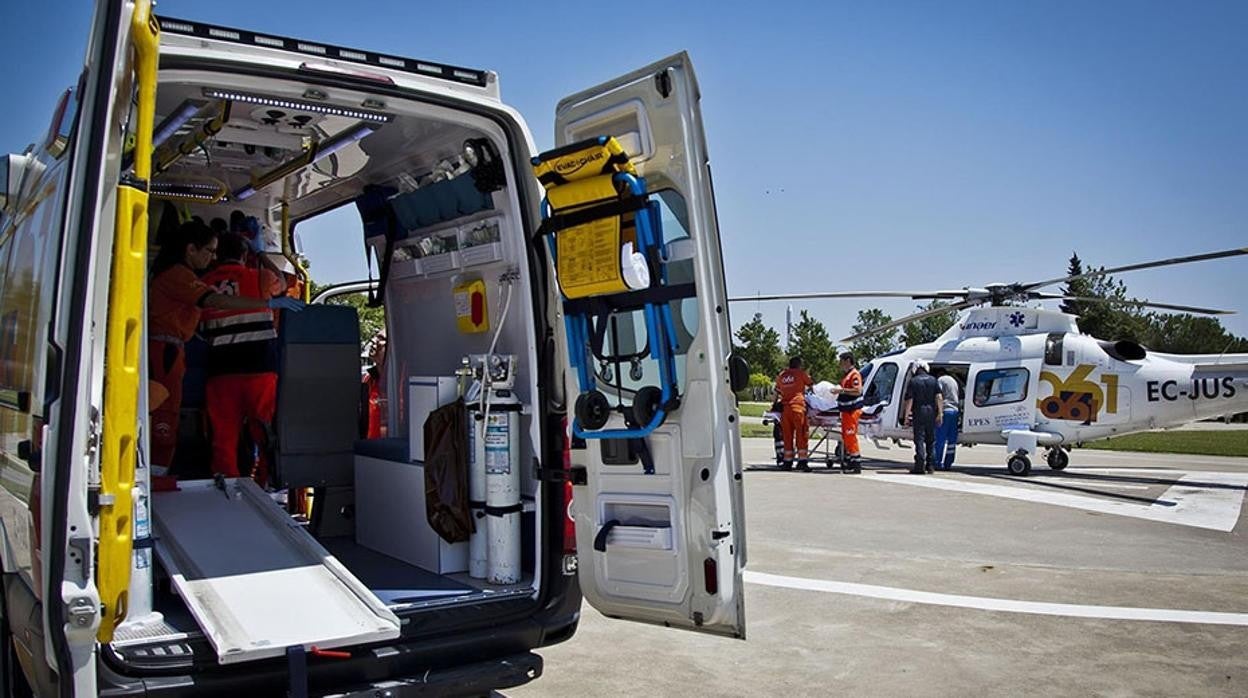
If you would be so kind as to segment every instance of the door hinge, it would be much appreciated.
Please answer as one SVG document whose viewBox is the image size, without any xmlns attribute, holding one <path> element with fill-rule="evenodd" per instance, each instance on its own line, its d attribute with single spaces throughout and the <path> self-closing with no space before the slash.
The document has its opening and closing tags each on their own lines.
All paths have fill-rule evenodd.
<svg viewBox="0 0 1248 698">
<path fill-rule="evenodd" d="M 67 615 L 73 625 L 83 628 L 88 627 L 92 625 L 97 614 L 97 607 L 93 600 L 87 597 L 74 597 L 67 605 Z"/>
<path fill-rule="evenodd" d="M 101 425 L 100 412 L 96 407 L 92 406 L 91 408 L 88 428 L 86 450 L 86 455 L 89 460 L 93 460 L 98 452 L 101 441 Z"/>
<path fill-rule="evenodd" d="M 655 79 L 656 89 L 663 98 L 669 97 L 672 90 L 672 85 L 670 69 L 665 69 L 655 75 Z"/>
</svg>

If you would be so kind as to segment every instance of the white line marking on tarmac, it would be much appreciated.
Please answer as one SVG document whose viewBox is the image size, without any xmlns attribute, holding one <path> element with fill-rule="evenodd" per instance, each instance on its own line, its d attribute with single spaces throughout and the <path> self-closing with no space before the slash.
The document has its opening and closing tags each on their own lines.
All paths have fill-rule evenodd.
<svg viewBox="0 0 1248 698">
<path fill-rule="evenodd" d="M 981 610 L 1054 616 L 1120 620 L 1213 624 L 1218 625 L 1248 626 L 1248 613 L 1236 613 L 1110 606 L 1083 605 L 1027 601 L 948 594 L 845 582 L 829 581 L 764 573 L 747 570 L 743 573 L 746 583 L 785 588 L 841 594 L 901 602 L 946 606 Z"/>
<path fill-rule="evenodd" d="M 865 480 L 899 484 L 971 494 L 985 495 L 1064 507 L 1226 532 L 1232 531 L 1238 521 L 1245 492 L 1248 488 L 1248 474 L 1198 472 L 1184 475 L 1152 504 L 1132 503 L 1050 491 L 1030 487 L 988 484 L 959 478 L 873 473 Z M 1215 487 L 1203 487 L 1196 483 L 1212 483 Z"/>
<path fill-rule="evenodd" d="M 1018 484 L 1041 483 L 1045 484 L 1054 483 L 1068 486 L 1093 487 L 1098 488 L 1132 490 L 1145 490 L 1150 489 L 1151 485 L 1133 484 L 1128 484 L 1073 478 L 1056 478 L 1048 476 L 1031 480 L 1020 479 Z"/>
</svg>

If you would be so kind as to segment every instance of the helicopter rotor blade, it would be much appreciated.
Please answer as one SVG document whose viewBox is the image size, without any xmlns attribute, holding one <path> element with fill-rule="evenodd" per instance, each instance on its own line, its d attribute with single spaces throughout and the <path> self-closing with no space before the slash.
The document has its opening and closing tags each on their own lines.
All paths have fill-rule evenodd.
<svg viewBox="0 0 1248 698">
<path fill-rule="evenodd" d="M 871 336 L 917 320 L 936 315 L 949 312 L 958 312 L 979 303 L 974 300 L 964 300 L 959 302 L 940 307 L 917 312 L 860 333 L 838 340 L 843 344 L 848 344 L 863 338 Z"/>
<path fill-rule="evenodd" d="M 1158 308 L 1183 312 L 1207 315 L 1231 315 L 1237 312 L 1231 310 L 1213 309 L 1147 301 L 1114 299 L 1099 297 L 1090 297 L 1061 295 L 1057 297 L 1064 300 L 1072 300 L 1076 301 L 1128 305 L 1128 306 Z M 1054 294 L 1043 294 L 1045 298 L 1051 298 Z"/>
<path fill-rule="evenodd" d="M 837 291 L 835 292 L 821 292 L 778 294 L 768 294 L 749 296 L 736 296 L 728 298 L 728 302 L 773 301 L 860 298 L 907 298 L 916 300 L 935 299 L 946 299 L 965 298 L 967 291 Z"/>
<path fill-rule="evenodd" d="M 1243 255 L 1248 255 L 1248 247 L 1153 261 L 1091 271 L 1080 274 L 1020 285 L 1020 291 L 1028 291 L 1060 283 L 1064 283 L 1078 279 L 1089 278 L 1124 272 L 1224 258 Z"/>
</svg>

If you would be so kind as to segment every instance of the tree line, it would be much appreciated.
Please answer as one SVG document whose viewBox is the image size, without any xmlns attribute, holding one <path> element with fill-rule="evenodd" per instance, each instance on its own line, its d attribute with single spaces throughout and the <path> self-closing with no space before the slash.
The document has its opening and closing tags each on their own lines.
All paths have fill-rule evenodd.
<svg viewBox="0 0 1248 698">
<path fill-rule="evenodd" d="M 1066 295 L 1098 300 L 1065 300 L 1060 307 L 1063 312 L 1077 316 L 1080 332 L 1107 340 L 1132 340 L 1160 353 L 1215 354 L 1226 352 L 1248 352 L 1248 339 L 1229 333 L 1217 318 L 1190 314 L 1147 311 L 1133 305 L 1125 283 L 1108 274 L 1071 280 L 1061 291 Z M 751 367 L 750 387 L 740 396 L 744 399 L 767 399 L 775 377 L 787 364 L 788 356 L 800 356 L 814 381 L 837 381 L 841 378 L 837 357 L 840 350 L 822 323 L 803 309 L 798 320 L 791 328 L 788 347 L 781 347 L 781 334 L 764 323 L 760 312 L 739 328 L 734 335 L 735 350 Z M 934 341 L 956 322 L 957 312 L 949 310 L 859 339 L 847 347 L 861 362 L 914 345 Z M 894 318 L 877 307 L 860 310 L 849 334 L 857 334 L 892 322 Z M 1088 266 L 1073 253 L 1066 272 L 1070 277 L 1105 268 Z M 916 307 L 916 311 L 939 309 L 949 304 L 939 300 Z"/>
</svg>

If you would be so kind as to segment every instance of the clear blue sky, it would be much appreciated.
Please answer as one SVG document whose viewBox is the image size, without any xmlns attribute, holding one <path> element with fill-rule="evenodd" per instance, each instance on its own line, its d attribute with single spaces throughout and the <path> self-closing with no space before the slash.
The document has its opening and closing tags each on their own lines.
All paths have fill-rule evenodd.
<svg viewBox="0 0 1248 698">
<path fill-rule="evenodd" d="M 540 148 L 552 144 L 552 110 L 560 97 L 680 49 L 691 52 L 703 91 L 702 105 L 714 170 L 729 289 L 734 293 L 961 286 L 1057 276 L 1073 249 L 1092 263 L 1114 264 L 1248 245 L 1248 2 L 712 2 L 550 3 L 492 2 L 160 1 L 159 13 L 499 71 L 504 98 L 526 116 Z M 90 10 L 86 2 L 12 0 L 0 8 L 0 83 L 4 100 L 0 145 L 12 152 L 43 133 L 58 92 L 73 81 L 80 67 Z M 1248 336 L 1248 258 L 1126 276 L 1133 296 L 1238 309 L 1227 327 Z M 309 229 L 306 244 L 324 281 L 360 275 L 363 253 L 350 220 Z M 841 337 L 862 305 L 850 300 L 804 304 Z M 761 304 L 769 323 L 783 327 L 783 305 Z M 734 323 L 748 321 L 755 304 L 734 306 Z M 898 316 L 911 304 L 881 301 L 878 305 Z"/>
</svg>

